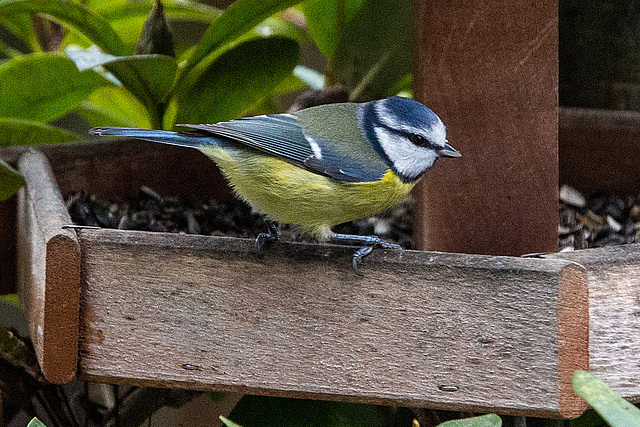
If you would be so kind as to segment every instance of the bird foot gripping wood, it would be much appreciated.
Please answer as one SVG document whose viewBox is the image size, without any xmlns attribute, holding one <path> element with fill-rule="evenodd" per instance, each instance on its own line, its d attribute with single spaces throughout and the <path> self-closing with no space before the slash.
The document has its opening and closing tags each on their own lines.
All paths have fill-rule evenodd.
<svg viewBox="0 0 640 427">
<path fill-rule="evenodd" d="M 281 234 L 278 228 L 278 223 L 268 220 L 265 221 L 267 226 L 268 232 L 258 234 L 255 243 L 256 252 L 260 255 L 263 246 L 268 243 L 275 242 L 279 242 L 281 239 Z"/>
<path fill-rule="evenodd" d="M 375 247 L 379 247 L 387 249 L 395 249 L 402 250 L 402 248 L 399 244 L 390 243 L 379 237 L 374 235 L 368 236 L 364 236 L 345 234 L 334 233 L 331 237 L 332 240 L 336 240 L 344 242 L 359 244 L 363 244 L 364 246 L 358 249 L 354 254 L 352 260 L 352 264 L 354 271 L 357 275 L 362 275 L 360 272 L 358 267 L 361 261 L 372 252 Z"/>
</svg>

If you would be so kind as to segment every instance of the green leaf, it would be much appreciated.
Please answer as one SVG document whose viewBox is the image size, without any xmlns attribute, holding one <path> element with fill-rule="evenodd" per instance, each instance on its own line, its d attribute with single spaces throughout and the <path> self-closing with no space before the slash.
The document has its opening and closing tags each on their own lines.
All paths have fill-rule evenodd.
<svg viewBox="0 0 640 427">
<path fill-rule="evenodd" d="M 183 75 L 187 73 L 197 64 L 210 54 L 223 45 L 232 41 L 248 31 L 270 16 L 299 2 L 301 0 L 237 0 L 227 8 L 221 16 L 209 27 L 201 40 L 195 47 L 188 59 L 182 71 Z"/>
<path fill-rule="evenodd" d="M 90 2 L 89 7 L 108 21 L 114 30 L 120 37 L 131 52 L 139 37 L 146 18 L 154 3 L 153 0 L 136 1 L 126 0 L 107 1 L 101 0 Z M 172 21 L 195 21 L 209 24 L 215 22 L 222 13 L 222 10 L 200 3 L 182 0 L 163 1 L 166 16 L 170 22 L 170 28 L 180 29 L 181 24 L 177 23 L 172 26 Z M 84 45 L 71 37 L 67 36 L 66 41 L 70 44 Z M 174 41 L 178 51 L 181 46 L 180 39 Z"/>
<path fill-rule="evenodd" d="M 152 8 L 156 0 L 148 0 L 131 2 L 131 0 L 103 0 L 99 1 L 90 1 L 89 8 L 95 11 L 104 18 L 112 23 L 119 20 L 135 18 L 145 20 L 151 8 Z M 207 4 L 184 0 L 167 0 L 163 2 L 166 15 L 169 19 L 176 20 L 185 20 L 198 21 L 212 23 L 223 13 L 220 9 L 207 5 Z"/>
<path fill-rule="evenodd" d="M 123 55 L 127 54 L 125 45 L 106 20 L 95 14 L 83 5 L 67 1 L 51 0 L 0 0 L 0 15 L 7 16 L 18 13 L 35 13 L 47 16 L 80 33 L 107 52 L 117 55 Z"/>
<path fill-rule="evenodd" d="M 97 90 L 89 96 L 88 100 L 84 101 L 76 111 L 79 114 L 92 126 L 107 126 L 148 128 L 152 127 L 147 110 L 130 92 L 123 88 L 117 87 L 105 87 Z"/>
<path fill-rule="evenodd" d="M 387 97 L 396 94 L 392 91 L 402 79 L 411 72 L 411 25 L 386 25 L 381 32 L 379 25 L 381 19 L 390 23 L 411 23 L 411 0 L 367 0 L 345 30 L 344 36 L 339 40 L 333 59 L 327 72 L 327 84 L 343 83 L 347 88 L 352 101 L 358 102 Z"/>
<path fill-rule="evenodd" d="M 77 106 L 92 92 L 99 87 L 111 85 L 109 81 L 92 71 L 81 73 L 70 59 L 62 55 L 37 53 L 13 58 L 0 66 L 0 117 L 11 117 L 44 122 L 60 117 Z"/>
<path fill-rule="evenodd" d="M 27 427 L 45 427 L 47 426 L 38 419 L 39 418 L 34 417 L 27 425 Z"/>
<path fill-rule="evenodd" d="M 272 37 L 263 39 L 253 39 L 240 44 L 225 52 L 213 61 L 209 66 L 187 90 L 176 94 L 177 111 L 174 123 L 212 123 L 237 118 L 272 91 L 290 74 L 298 61 L 299 51 L 297 43 L 290 39 L 279 37 Z"/>
<path fill-rule="evenodd" d="M 440 423 L 438 427 L 502 427 L 502 420 L 498 415 L 492 414 L 487 415 L 464 419 L 447 421 L 448 422 Z"/>
<path fill-rule="evenodd" d="M 351 21 L 361 7 L 365 0 L 306 0 L 301 5 L 306 20 L 308 31 L 318 47 L 321 53 L 327 57 L 332 57 L 345 28 Z M 388 26 L 395 21 L 385 21 L 390 23 L 384 26 L 384 31 L 386 31 Z M 376 25 L 377 31 L 381 31 L 380 26 L 380 21 Z M 341 11 L 339 11 L 339 3 L 341 3 Z"/>
<path fill-rule="evenodd" d="M 243 427 L 222 416 L 219 416 L 219 418 L 226 427 Z"/>
<path fill-rule="evenodd" d="M 603 382 L 592 373 L 578 370 L 573 373 L 573 385 L 575 392 L 586 400 L 602 417 L 611 427 L 640 426 L 640 410 L 616 394 Z"/>
<path fill-rule="evenodd" d="M 0 118 L 0 146 L 25 145 L 57 143 L 76 141 L 82 138 L 78 135 L 69 131 L 40 122 L 26 120 L 13 118 Z"/>
<path fill-rule="evenodd" d="M 5 200 L 14 195 L 18 190 L 21 187 L 26 183 L 20 174 L 3 160 L 0 158 L 0 202 Z"/>
<path fill-rule="evenodd" d="M 20 306 L 19 297 L 19 295 L 14 293 L 15 294 L 5 294 L 0 296 L 0 300 L 4 302 L 13 306 L 18 307 Z"/>
<path fill-rule="evenodd" d="M 177 68 L 177 64 L 175 58 L 163 55 L 149 55 L 115 56 L 101 52 L 94 46 L 88 49 L 83 49 L 76 47 L 70 47 L 66 49 L 66 53 L 76 64 L 81 71 L 98 66 L 102 66 L 113 74 L 122 84 L 126 88 L 148 107 L 152 108 L 163 102 L 173 85 Z"/>
</svg>

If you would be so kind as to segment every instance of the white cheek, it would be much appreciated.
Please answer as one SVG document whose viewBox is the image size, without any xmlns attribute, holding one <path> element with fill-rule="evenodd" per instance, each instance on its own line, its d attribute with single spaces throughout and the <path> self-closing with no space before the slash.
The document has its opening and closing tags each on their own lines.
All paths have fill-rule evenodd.
<svg viewBox="0 0 640 427">
<path fill-rule="evenodd" d="M 416 146 L 406 139 L 398 135 L 388 132 L 385 128 L 379 127 L 375 127 L 374 129 L 379 142 L 383 150 L 394 166 L 399 173 L 408 178 L 415 178 L 422 173 L 433 164 L 437 157 L 436 153 L 430 149 Z"/>
</svg>

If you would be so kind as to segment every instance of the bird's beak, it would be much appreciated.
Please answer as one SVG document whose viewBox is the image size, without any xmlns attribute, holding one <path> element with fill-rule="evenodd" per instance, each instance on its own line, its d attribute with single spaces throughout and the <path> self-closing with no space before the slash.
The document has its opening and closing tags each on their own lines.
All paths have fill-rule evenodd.
<svg viewBox="0 0 640 427">
<path fill-rule="evenodd" d="M 442 157 L 450 157 L 454 158 L 457 157 L 461 157 L 461 153 L 456 149 L 452 146 L 450 144 L 446 143 L 444 147 L 441 149 L 437 151 L 438 155 Z"/>
</svg>

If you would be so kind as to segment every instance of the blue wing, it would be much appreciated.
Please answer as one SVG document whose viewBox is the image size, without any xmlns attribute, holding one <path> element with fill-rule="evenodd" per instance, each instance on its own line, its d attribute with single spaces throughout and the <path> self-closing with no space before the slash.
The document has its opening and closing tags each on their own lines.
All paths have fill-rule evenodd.
<svg viewBox="0 0 640 427">
<path fill-rule="evenodd" d="M 177 125 L 195 129 L 205 134 L 230 139 L 278 157 L 312 172 L 330 177 L 343 182 L 362 182 L 380 180 L 389 169 L 382 159 L 371 159 L 356 153 L 352 155 L 346 150 L 333 146 L 336 142 L 326 138 L 311 138 L 305 134 L 302 123 L 296 116 L 289 114 L 275 114 L 250 117 L 213 124 Z M 362 146 L 361 136 L 354 145 L 353 150 L 363 149 L 371 150 L 369 142 L 365 140 L 366 146 Z M 349 141 L 340 141 L 341 144 L 349 144 Z"/>
</svg>

